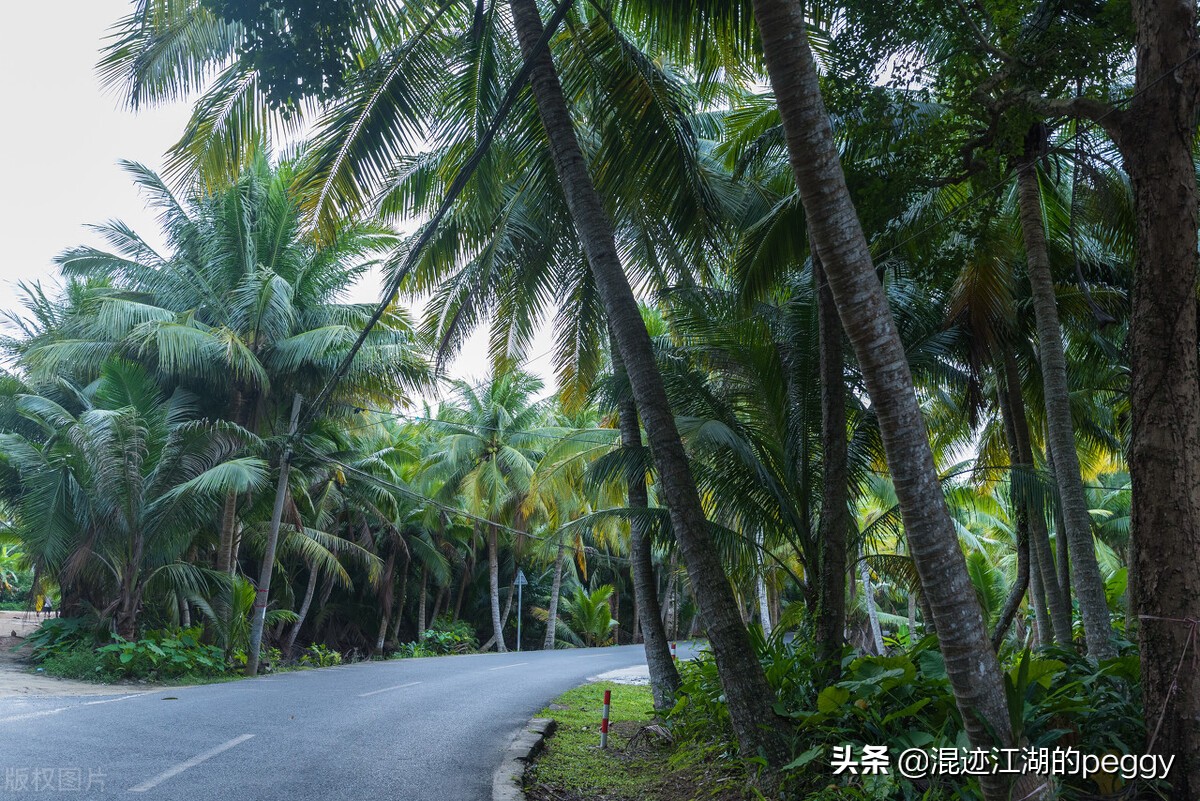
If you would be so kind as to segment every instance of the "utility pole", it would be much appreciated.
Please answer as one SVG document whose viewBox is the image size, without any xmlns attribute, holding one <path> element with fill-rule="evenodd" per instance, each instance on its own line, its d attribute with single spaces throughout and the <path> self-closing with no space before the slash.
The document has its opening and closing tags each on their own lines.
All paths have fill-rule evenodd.
<svg viewBox="0 0 1200 801">
<path fill-rule="evenodd" d="M 517 588 L 518 594 L 517 625 L 517 641 L 516 648 L 517 652 L 521 652 L 521 635 L 522 613 L 522 594 L 523 588 L 528 582 L 522 569 L 518 568 L 517 574 L 514 582 Z"/>
<path fill-rule="evenodd" d="M 289 426 L 288 439 L 281 456 L 277 491 L 271 518 L 268 539 L 257 589 L 252 618 L 252 623 L 245 675 L 249 677 L 255 676 L 258 669 L 268 596 L 283 509 L 287 495 L 292 449 L 292 439 L 296 431 L 302 399 L 300 394 L 296 393 L 294 397 Z"/>
</svg>

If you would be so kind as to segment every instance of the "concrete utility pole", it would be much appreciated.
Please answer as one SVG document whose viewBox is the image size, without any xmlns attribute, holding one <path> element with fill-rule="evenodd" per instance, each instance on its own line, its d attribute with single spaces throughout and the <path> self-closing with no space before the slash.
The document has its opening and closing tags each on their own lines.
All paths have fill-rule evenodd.
<svg viewBox="0 0 1200 801">
<path fill-rule="evenodd" d="M 302 399 L 298 392 L 294 397 L 290 419 L 287 443 L 281 456 L 277 491 L 271 518 L 268 539 L 257 589 L 252 619 L 252 623 L 245 675 L 251 677 L 256 675 L 259 663 L 262 638 L 268 597 L 283 508 L 287 495 L 292 449 L 292 438 L 296 431 Z"/>
</svg>

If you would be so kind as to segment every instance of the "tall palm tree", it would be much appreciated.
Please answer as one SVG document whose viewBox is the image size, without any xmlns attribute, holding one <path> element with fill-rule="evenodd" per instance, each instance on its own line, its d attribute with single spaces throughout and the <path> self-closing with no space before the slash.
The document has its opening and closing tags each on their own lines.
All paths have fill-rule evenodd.
<svg viewBox="0 0 1200 801">
<path fill-rule="evenodd" d="M 838 312 L 862 370 L 879 423 L 905 522 L 905 530 L 946 659 L 947 672 L 971 742 L 981 747 L 1011 743 L 1011 733 L 1001 673 L 946 510 L 911 375 L 895 324 L 874 271 L 871 255 L 845 181 L 817 78 L 817 72 L 801 8 L 784 0 L 756 0 L 753 4 L 769 76 L 779 105 L 794 172 L 817 253 L 825 269 Z M 985 797 L 998 799 L 1007 796 L 1007 782 L 984 779 Z"/>
<path fill-rule="evenodd" d="M 506 652 L 499 599 L 499 558 L 501 530 L 527 531 L 528 522 L 525 505 L 537 464 L 546 446 L 546 436 L 554 436 L 553 429 L 541 427 L 547 410 L 535 397 L 542 387 L 540 379 L 526 373 L 514 372 L 492 376 L 481 388 L 460 380 L 455 384 L 457 405 L 447 409 L 438 419 L 438 451 L 432 454 L 425 468 L 437 475 L 441 483 L 440 497 L 448 501 L 456 499 L 478 519 L 476 526 L 486 541 L 491 615 L 496 650 Z"/>
</svg>

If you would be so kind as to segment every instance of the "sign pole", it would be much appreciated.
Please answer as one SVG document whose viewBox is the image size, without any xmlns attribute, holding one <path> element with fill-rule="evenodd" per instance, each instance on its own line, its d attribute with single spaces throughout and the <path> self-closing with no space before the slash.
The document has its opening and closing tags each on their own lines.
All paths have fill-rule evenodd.
<svg viewBox="0 0 1200 801">
<path fill-rule="evenodd" d="M 522 601 L 523 587 L 528 583 L 522 569 L 518 568 L 517 574 L 515 582 L 518 592 L 517 627 L 517 637 L 516 650 L 519 654 L 521 650 L 522 612 Z"/>
</svg>

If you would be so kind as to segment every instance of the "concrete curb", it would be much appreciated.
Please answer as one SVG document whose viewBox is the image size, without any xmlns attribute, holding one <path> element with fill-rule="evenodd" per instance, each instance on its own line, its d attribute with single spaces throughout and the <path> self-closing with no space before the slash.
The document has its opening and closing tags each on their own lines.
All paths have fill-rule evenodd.
<svg viewBox="0 0 1200 801">
<path fill-rule="evenodd" d="M 493 786 L 492 801 L 524 801 L 525 795 L 522 784 L 525 767 L 541 750 L 546 737 L 552 736 L 557 724 L 556 720 L 549 718 L 532 718 L 527 725 L 516 733 L 493 777 Z"/>
</svg>

